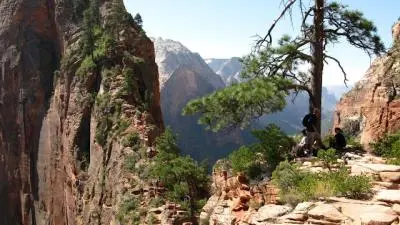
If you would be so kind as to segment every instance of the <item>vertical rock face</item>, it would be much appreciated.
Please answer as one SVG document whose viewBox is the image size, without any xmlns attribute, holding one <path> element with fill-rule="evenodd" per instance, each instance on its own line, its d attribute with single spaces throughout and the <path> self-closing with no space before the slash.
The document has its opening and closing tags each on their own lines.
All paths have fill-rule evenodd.
<svg viewBox="0 0 400 225">
<path fill-rule="evenodd" d="M 378 58 L 374 61 L 362 80 L 359 81 L 352 90 L 343 96 L 341 100 L 337 105 L 334 117 L 334 127 L 338 126 L 347 129 L 352 133 L 360 136 L 362 144 L 368 149 L 368 143 L 375 141 L 385 133 L 390 132 L 394 132 L 400 129 L 400 102 L 399 98 L 400 94 L 400 47 L 398 43 L 398 33 L 399 24 L 397 23 L 393 28 L 394 44 L 387 55 Z"/>
<path fill-rule="evenodd" d="M 104 28 L 102 35 L 113 40 L 113 47 L 108 46 L 101 48 L 103 41 L 94 45 L 103 52 L 101 58 L 91 67 L 84 64 L 86 57 L 82 52 L 83 18 L 75 13 L 73 1 L 55 0 L 2 0 L 0 6 L 0 111 L 0 224 L 8 225 L 49 224 L 112 224 L 125 195 L 123 191 L 126 184 L 131 182 L 133 175 L 122 170 L 125 156 L 135 153 L 130 146 L 125 146 L 121 144 L 125 137 L 133 133 L 138 135 L 142 147 L 150 146 L 163 127 L 160 105 L 158 76 L 153 44 L 144 34 L 140 27 L 131 20 L 122 23 L 112 35 L 107 36 Z M 101 19 L 101 27 L 106 27 L 116 8 L 122 9 L 120 13 L 126 14 L 122 1 L 102 0 L 99 4 Z"/>
</svg>

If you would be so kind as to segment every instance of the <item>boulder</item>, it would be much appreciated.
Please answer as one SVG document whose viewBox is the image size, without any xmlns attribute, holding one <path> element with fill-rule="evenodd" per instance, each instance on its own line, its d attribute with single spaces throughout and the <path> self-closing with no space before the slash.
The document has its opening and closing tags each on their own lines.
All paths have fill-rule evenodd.
<svg viewBox="0 0 400 225">
<path fill-rule="evenodd" d="M 372 170 L 376 172 L 400 172 L 400 166 L 395 165 L 381 164 L 374 164 L 364 163 L 360 163 L 359 165 L 365 168 Z"/>
<path fill-rule="evenodd" d="M 361 224 L 366 225 L 390 225 L 394 222 L 398 220 L 398 216 L 393 214 L 378 212 L 367 212 L 369 213 L 365 213 L 360 216 L 361 222 Z"/>
<path fill-rule="evenodd" d="M 399 215 L 400 215 L 400 205 L 399 204 L 395 204 L 392 206 L 392 210 Z"/>
<path fill-rule="evenodd" d="M 291 209 L 291 207 L 290 206 L 278 205 L 273 205 L 269 204 L 271 205 L 265 205 L 259 209 L 257 213 L 253 214 L 250 219 L 250 223 L 252 223 L 256 224 L 261 222 L 274 221 L 279 217 L 284 215 L 290 211 Z"/>
<path fill-rule="evenodd" d="M 320 204 L 322 205 L 317 205 L 316 207 L 312 209 L 308 212 L 308 216 L 315 219 L 319 220 L 323 220 L 336 223 L 339 223 L 347 219 L 347 217 L 342 214 L 342 213 L 338 211 L 338 209 L 331 205 L 325 204 Z"/>
<path fill-rule="evenodd" d="M 377 200 L 392 203 L 400 203 L 400 190 L 382 190 L 380 191 L 379 191 L 376 197 Z"/>
<path fill-rule="evenodd" d="M 296 213 L 306 213 L 316 204 L 312 202 L 301 202 L 303 203 L 299 203 L 295 208 L 293 212 Z"/>
<path fill-rule="evenodd" d="M 378 214 L 376 215 L 382 214 L 395 215 L 394 211 L 388 206 L 386 205 L 381 205 L 382 203 L 370 201 L 348 200 L 347 198 L 346 200 L 342 199 L 342 201 L 334 203 L 335 208 L 336 207 L 340 207 L 341 211 L 342 214 L 348 217 L 352 221 L 351 224 L 362 224 L 361 219 L 362 216 L 364 219 L 364 221 L 368 221 L 367 215 L 374 213 Z"/>
<path fill-rule="evenodd" d="M 380 175 L 381 180 L 385 182 L 387 182 L 400 183 L 400 172 L 381 172 Z"/>
</svg>

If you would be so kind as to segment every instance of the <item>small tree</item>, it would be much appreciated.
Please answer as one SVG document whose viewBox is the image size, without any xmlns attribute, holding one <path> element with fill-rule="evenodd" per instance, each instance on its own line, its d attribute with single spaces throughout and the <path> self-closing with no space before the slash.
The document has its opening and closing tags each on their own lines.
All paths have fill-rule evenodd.
<svg viewBox="0 0 400 225">
<path fill-rule="evenodd" d="M 361 12 L 350 10 L 345 6 L 336 2 L 329 3 L 324 0 L 310 0 L 310 7 L 306 7 L 305 0 L 283 0 L 284 9 L 268 30 L 266 35 L 258 39 L 252 53 L 243 59 L 244 69 L 242 76 L 251 88 L 242 88 L 245 84 L 227 88 L 216 93 L 191 102 L 184 108 L 184 114 L 190 114 L 201 113 L 200 122 L 216 130 L 239 125 L 243 126 L 247 124 L 250 119 L 279 110 L 283 108 L 281 95 L 289 90 L 308 92 L 310 109 L 321 109 L 322 79 L 324 63 L 331 61 L 337 64 L 344 74 L 344 83 L 347 79 L 346 74 L 339 60 L 328 54 L 327 46 L 335 44 L 344 39 L 352 45 L 363 50 L 369 55 L 378 54 L 384 51 L 384 46 L 376 33 L 376 28 L 373 23 L 365 18 Z M 272 33 L 276 25 L 285 15 L 290 14 L 296 2 L 299 6 L 301 14 L 300 35 L 294 38 L 285 35 L 278 41 L 277 46 L 273 46 Z M 307 65 L 311 68 L 309 72 L 305 72 L 299 69 L 299 65 Z M 264 85 L 256 85 L 253 80 L 262 80 Z M 280 100 L 265 105 L 271 98 Z M 283 79 L 285 85 L 276 85 L 275 79 L 281 84 Z M 320 120 L 318 120 L 318 131 L 320 131 Z M 275 87 L 272 94 L 270 90 L 271 86 Z M 280 97 L 275 97 L 273 93 L 277 93 Z M 228 116 L 224 117 L 226 111 Z"/>
<path fill-rule="evenodd" d="M 156 146 L 158 153 L 150 170 L 151 175 L 155 178 L 159 179 L 163 183 L 167 190 L 167 196 L 171 199 L 182 203 L 188 199 L 191 216 L 194 216 L 199 208 L 198 202 L 208 196 L 208 185 L 209 179 L 207 173 L 207 166 L 198 163 L 188 156 L 179 156 L 179 149 L 176 143 L 176 139 L 171 130 L 168 127 L 165 132 L 160 137 L 156 139 Z"/>
</svg>

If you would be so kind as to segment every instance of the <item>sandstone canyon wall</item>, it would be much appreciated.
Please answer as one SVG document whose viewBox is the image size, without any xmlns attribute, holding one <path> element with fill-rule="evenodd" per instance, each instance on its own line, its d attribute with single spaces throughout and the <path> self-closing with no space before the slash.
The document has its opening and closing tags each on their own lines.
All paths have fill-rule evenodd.
<svg viewBox="0 0 400 225">
<path fill-rule="evenodd" d="M 147 163 L 147 157 L 142 157 L 129 146 L 122 145 L 121 141 L 130 134 L 134 133 L 138 135 L 141 149 L 152 145 L 154 138 L 163 130 L 163 125 L 159 103 L 159 84 L 153 44 L 140 28 L 133 20 L 119 21 L 119 25 L 111 36 L 105 36 L 105 28 L 115 15 L 114 8 L 125 18 L 129 18 L 121 0 L 99 0 L 98 7 L 101 17 L 100 22 L 103 33 L 99 40 L 104 37 L 113 44 L 113 48 L 100 42 L 95 46 L 98 51 L 91 54 L 101 58 L 88 66 L 84 63 L 89 59 L 82 54 L 83 17 L 78 15 L 75 10 L 80 8 L 73 4 L 90 1 L 47 0 L 1 0 L 0 6 L 0 90 L 0 225 L 33 225 L 114 224 L 119 206 L 131 193 L 125 190 L 138 182 L 144 182 L 136 175 L 123 170 L 124 159 L 129 155 L 137 154 L 142 164 Z"/>
<path fill-rule="evenodd" d="M 334 127 L 338 126 L 344 128 L 350 132 L 359 136 L 361 143 L 369 150 L 369 143 L 375 141 L 384 134 L 388 132 L 397 132 L 400 128 L 400 47 L 399 43 L 400 37 L 400 23 L 393 25 L 393 38 L 394 42 L 392 47 L 387 54 L 374 60 L 371 66 L 361 80 L 357 82 L 354 88 L 342 97 L 336 108 L 334 116 Z"/>
</svg>

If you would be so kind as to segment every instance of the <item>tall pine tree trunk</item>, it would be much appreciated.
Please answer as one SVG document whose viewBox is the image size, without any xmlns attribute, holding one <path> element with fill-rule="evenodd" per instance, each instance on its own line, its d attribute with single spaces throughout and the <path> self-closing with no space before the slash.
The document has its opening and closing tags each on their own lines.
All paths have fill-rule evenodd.
<svg viewBox="0 0 400 225">
<path fill-rule="evenodd" d="M 318 109 L 321 111 L 322 84 L 322 78 L 324 62 L 323 63 L 324 45 L 324 0 L 315 0 L 315 7 L 314 26 L 311 47 L 311 52 L 313 61 L 312 62 L 312 66 L 311 71 L 312 77 L 311 84 L 312 98 L 310 98 L 310 111 L 312 112 L 313 109 Z M 321 119 L 319 118 L 317 122 L 317 129 L 320 134 L 321 128 Z"/>
</svg>

